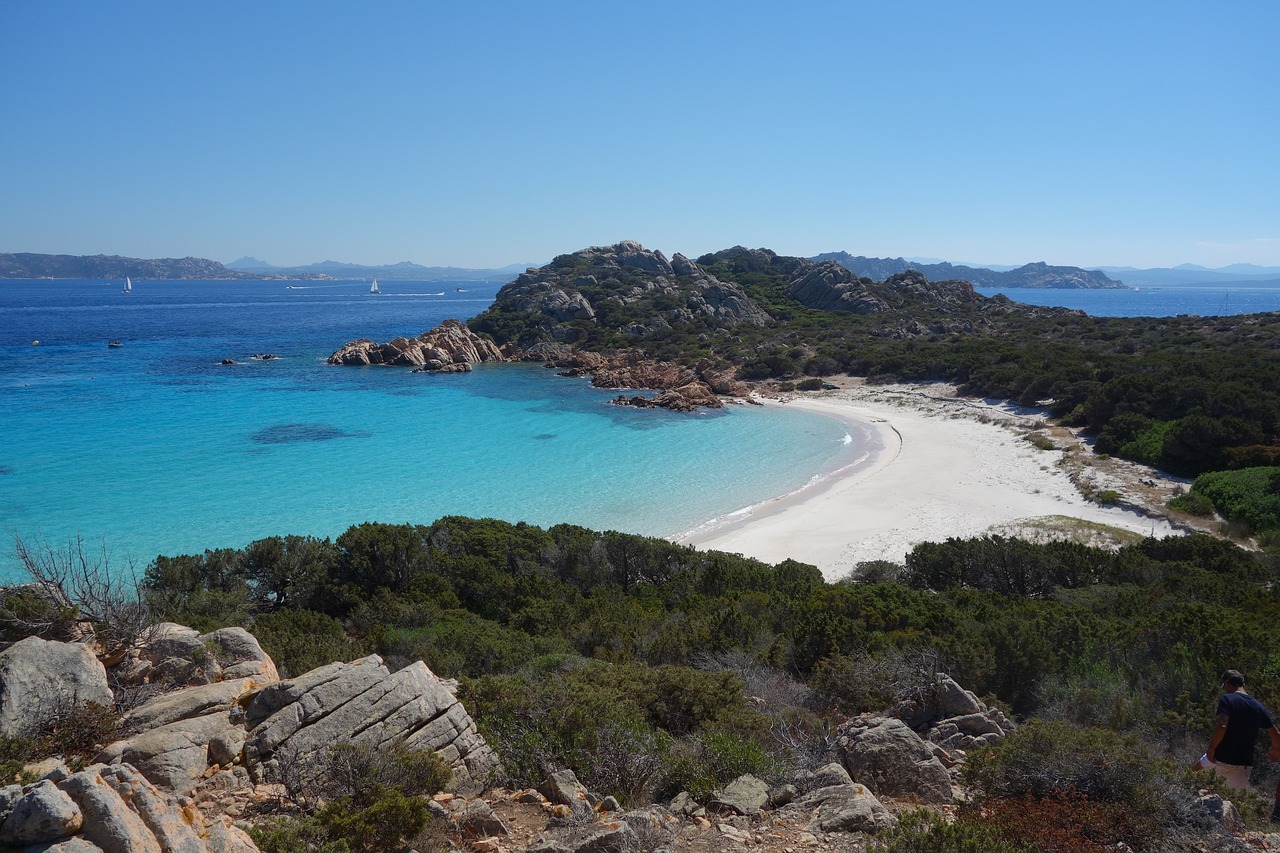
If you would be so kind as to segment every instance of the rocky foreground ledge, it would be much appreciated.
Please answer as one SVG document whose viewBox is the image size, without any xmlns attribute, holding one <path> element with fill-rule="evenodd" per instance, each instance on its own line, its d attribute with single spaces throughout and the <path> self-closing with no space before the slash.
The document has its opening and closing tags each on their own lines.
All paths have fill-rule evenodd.
<svg viewBox="0 0 1280 853">
<path fill-rule="evenodd" d="M 897 824 L 899 812 L 924 804 L 946 815 L 965 795 L 958 774 L 968 751 L 1007 737 L 1015 724 L 942 673 L 902 697 L 890 712 L 855 716 L 832 731 L 823 764 L 769 784 L 748 774 L 697 800 L 684 791 L 669 801 L 625 810 L 612 795 L 590 791 L 567 769 L 551 770 L 536 790 L 512 791 L 488 786 L 502 775 L 498 761 L 451 690 L 420 661 L 392 674 L 376 655 L 347 663 L 336 662 L 284 681 L 253 635 L 237 627 L 204 634 L 176 624 L 155 625 L 140 646 L 103 664 L 87 645 L 26 638 L 0 651 L 0 710 L 0 734 L 24 737 L 70 709 L 132 693 L 151 696 L 124 715 L 125 737 L 105 747 L 89 767 L 76 766 L 56 757 L 24 769 L 24 783 L 0 787 L 0 849 L 45 853 L 257 853 L 247 829 L 282 800 L 285 775 L 303 756 L 347 743 L 381 749 L 400 743 L 436 752 L 454 772 L 451 784 L 428 803 L 433 819 L 418 848 L 497 853 L 628 853 L 644 849 L 682 853 L 750 849 L 766 853 L 793 853 L 799 849 L 865 850 L 871 836 Z M 1207 818 L 1240 835 L 1243 827 L 1230 803 L 1208 794 L 1198 801 Z M 1253 850 L 1278 851 L 1270 836 L 1249 833 Z"/>
<path fill-rule="evenodd" d="M 71 710 L 92 703 L 110 708 L 115 693 L 153 697 L 130 709 L 121 720 L 123 738 L 103 747 L 90 766 L 81 769 L 56 757 L 26 769 L 37 781 L 0 787 L 0 849 L 21 848 L 59 853 L 249 853 L 258 849 L 235 820 L 255 807 L 279 799 L 285 774 L 308 766 L 307 759 L 342 743 L 379 750 L 398 744 L 435 752 L 453 772 L 447 789 L 459 793 L 478 793 L 499 763 L 453 692 L 454 683 L 437 678 L 421 661 L 391 673 L 378 656 L 324 666 L 293 679 L 280 680 L 274 664 L 247 630 L 227 628 L 205 634 L 169 622 L 152 628 L 140 646 L 106 668 L 86 645 L 26 638 L 0 651 L 0 735 L 22 738 L 46 728 Z"/>
</svg>

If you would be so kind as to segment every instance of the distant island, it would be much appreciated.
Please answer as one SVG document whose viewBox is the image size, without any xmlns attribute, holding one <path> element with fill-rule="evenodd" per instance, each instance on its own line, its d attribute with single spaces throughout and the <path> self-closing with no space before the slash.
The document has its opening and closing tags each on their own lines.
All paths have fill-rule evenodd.
<svg viewBox="0 0 1280 853">
<path fill-rule="evenodd" d="M 243 257 L 226 264 L 230 269 L 262 278 L 273 277 L 353 279 L 374 277 L 389 280 L 433 281 L 438 280 L 450 281 L 465 280 L 476 281 L 495 280 L 508 281 L 534 264 L 513 264 L 498 268 L 464 268 L 449 266 L 424 266 L 407 261 L 384 265 L 365 265 L 328 260 L 308 265 L 289 267 L 276 266 L 252 257 Z"/>
<path fill-rule="evenodd" d="M 80 256 L 27 253 L 0 253 L 0 279 L 40 279 L 57 278 L 80 279 L 122 279 L 127 276 L 140 279 L 181 280 L 250 280 L 266 278 L 291 279 L 300 278 L 317 279 L 328 278 L 321 275 L 302 276 L 282 275 L 266 276 L 233 270 L 218 262 L 196 257 L 153 259 L 143 259 L 111 255 Z"/>
<path fill-rule="evenodd" d="M 977 287 L 1025 288 L 1046 289 L 1125 289 L 1126 285 L 1121 281 L 1112 279 L 1104 272 L 1087 270 L 1072 266 L 1052 266 L 1042 262 L 1029 263 L 1015 269 L 1003 271 L 947 263 L 914 263 L 901 258 L 890 259 L 851 255 L 842 251 L 821 254 L 813 257 L 813 261 L 834 260 L 857 275 L 879 280 L 913 269 L 922 273 L 931 280 L 964 280 Z"/>
<path fill-rule="evenodd" d="M 181 280 L 321 280 L 379 278 L 393 280 L 436 281 L 461 281 L 509 280 L 525 269 L 526 265 L 515 265 L 494 269 L 475 269 L 452 267 L 429 267 L 407 262 L 378 266 L 371 266 L 331 261 L 296 267 L 278 267 L 253 258 L 241 258 L 228 264 L 197 257 L 145 259 L 111 255 L 78 256 L 74 255 L 26 253 L 0 253 L 0 279 L 121 279 L 127 276 L 140 279 Z"/>
</svg>

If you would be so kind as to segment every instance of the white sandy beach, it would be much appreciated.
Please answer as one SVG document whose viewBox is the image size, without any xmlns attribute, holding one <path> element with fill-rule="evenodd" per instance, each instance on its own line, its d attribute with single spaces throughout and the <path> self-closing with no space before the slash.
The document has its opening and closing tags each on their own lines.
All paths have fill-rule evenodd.
<svg viewBox="0 0 1280 853">
<path fill-rule="evenodd" d="M 995 532 L 1009 534 L 1044 518 L 1064 516 L 1125 529 L 1144 535 L 1164 536 L 1175 532 L 1167 522 L 1122 509 L 1104 507 L 1085 499 L 1060 463 L 1065 451 L 1038 449 L 1025 438 L 1043 414 L 968 400 L 946 399 L 952 391 L 946 386 L 854 386 L 766 405 L 786 405 L 874 425 L 886 448 L 874 462 L 828 478 L 800 492 L 755 506 L 748 511 L 704 526 L 678 539 L 683 543 L 741 554 L 771 562 L 792 558 L 818 566 L 829 581 L 845 576 L 860 562 L 881 559 L 899 562 L 916 543 Z"/>
</svg>

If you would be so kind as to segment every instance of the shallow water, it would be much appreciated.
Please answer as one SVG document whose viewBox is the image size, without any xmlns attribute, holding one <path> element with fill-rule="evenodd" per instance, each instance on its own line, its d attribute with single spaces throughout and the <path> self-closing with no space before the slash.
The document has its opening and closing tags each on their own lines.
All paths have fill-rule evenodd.
<svg viewBox="0 0 1280 853">
<path fill-rule="evenodd" d="M 740 406 L 695 415 L 607 406 L 616 394 L 529 364 L 480 366 L 470 374 L 416 375 L 403 368 L 330 368 L 323 359 L 348 340 L 418 333 L 447 317 L 470 318 L 488 306 L 499 284 L 384 282 L 377 297 L 361 281 L 288 287 L 282 282 L 137 282 L 127 296 L 116 282 L 0 282 L 0 524 L 5 534 L 61 542 L 74 535 L 105 544 L 115 561 L 131 560 L 142 566 L 158 555 L 242 546 L 261 536 L 289 533 L 334 536 L 363 521 L 428 523 L 450 513 L 548 525 L 564 522 L 666 537 L 789 490 L 865 454 L 866 437 L 829 418 L 787 409 Z M 17 568 L 10 547 L 0 547 L 0 576 Z M 249 359 L 253 353 L 277 353 L 275 360 Z"/>
</svg>

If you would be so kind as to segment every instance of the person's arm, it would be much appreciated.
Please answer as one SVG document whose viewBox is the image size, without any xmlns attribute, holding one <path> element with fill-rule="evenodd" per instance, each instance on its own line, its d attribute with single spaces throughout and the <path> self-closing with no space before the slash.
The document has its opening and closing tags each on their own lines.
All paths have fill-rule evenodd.
<svg viewBox="0 0 1280 853">
<path fill-rule="evenodd" d="M 1212 733 L 1211 738 L 1206 754 L 1208 758 L 1211 762 L 1215 762 L 1215 750 L 1221 742 L 1224 736 L 1229 720 L 1229 715 L 1225 713 L 1219 713 L 1217 718 L 1218 724 Z M 1271 730 L 1273 733 L 1275 729 L 1274 725 Z M 1274 733 L 1272 737 L 1277 737 Z"/>
<path fill-rule="evenodd" d="M 1273 762 L 1280 761 L 1280 731 L 1274 723 L 1267 731 L 1271 739 L 1271 747 L 1267 753 L 1268 760 Z"/>
</svg>

